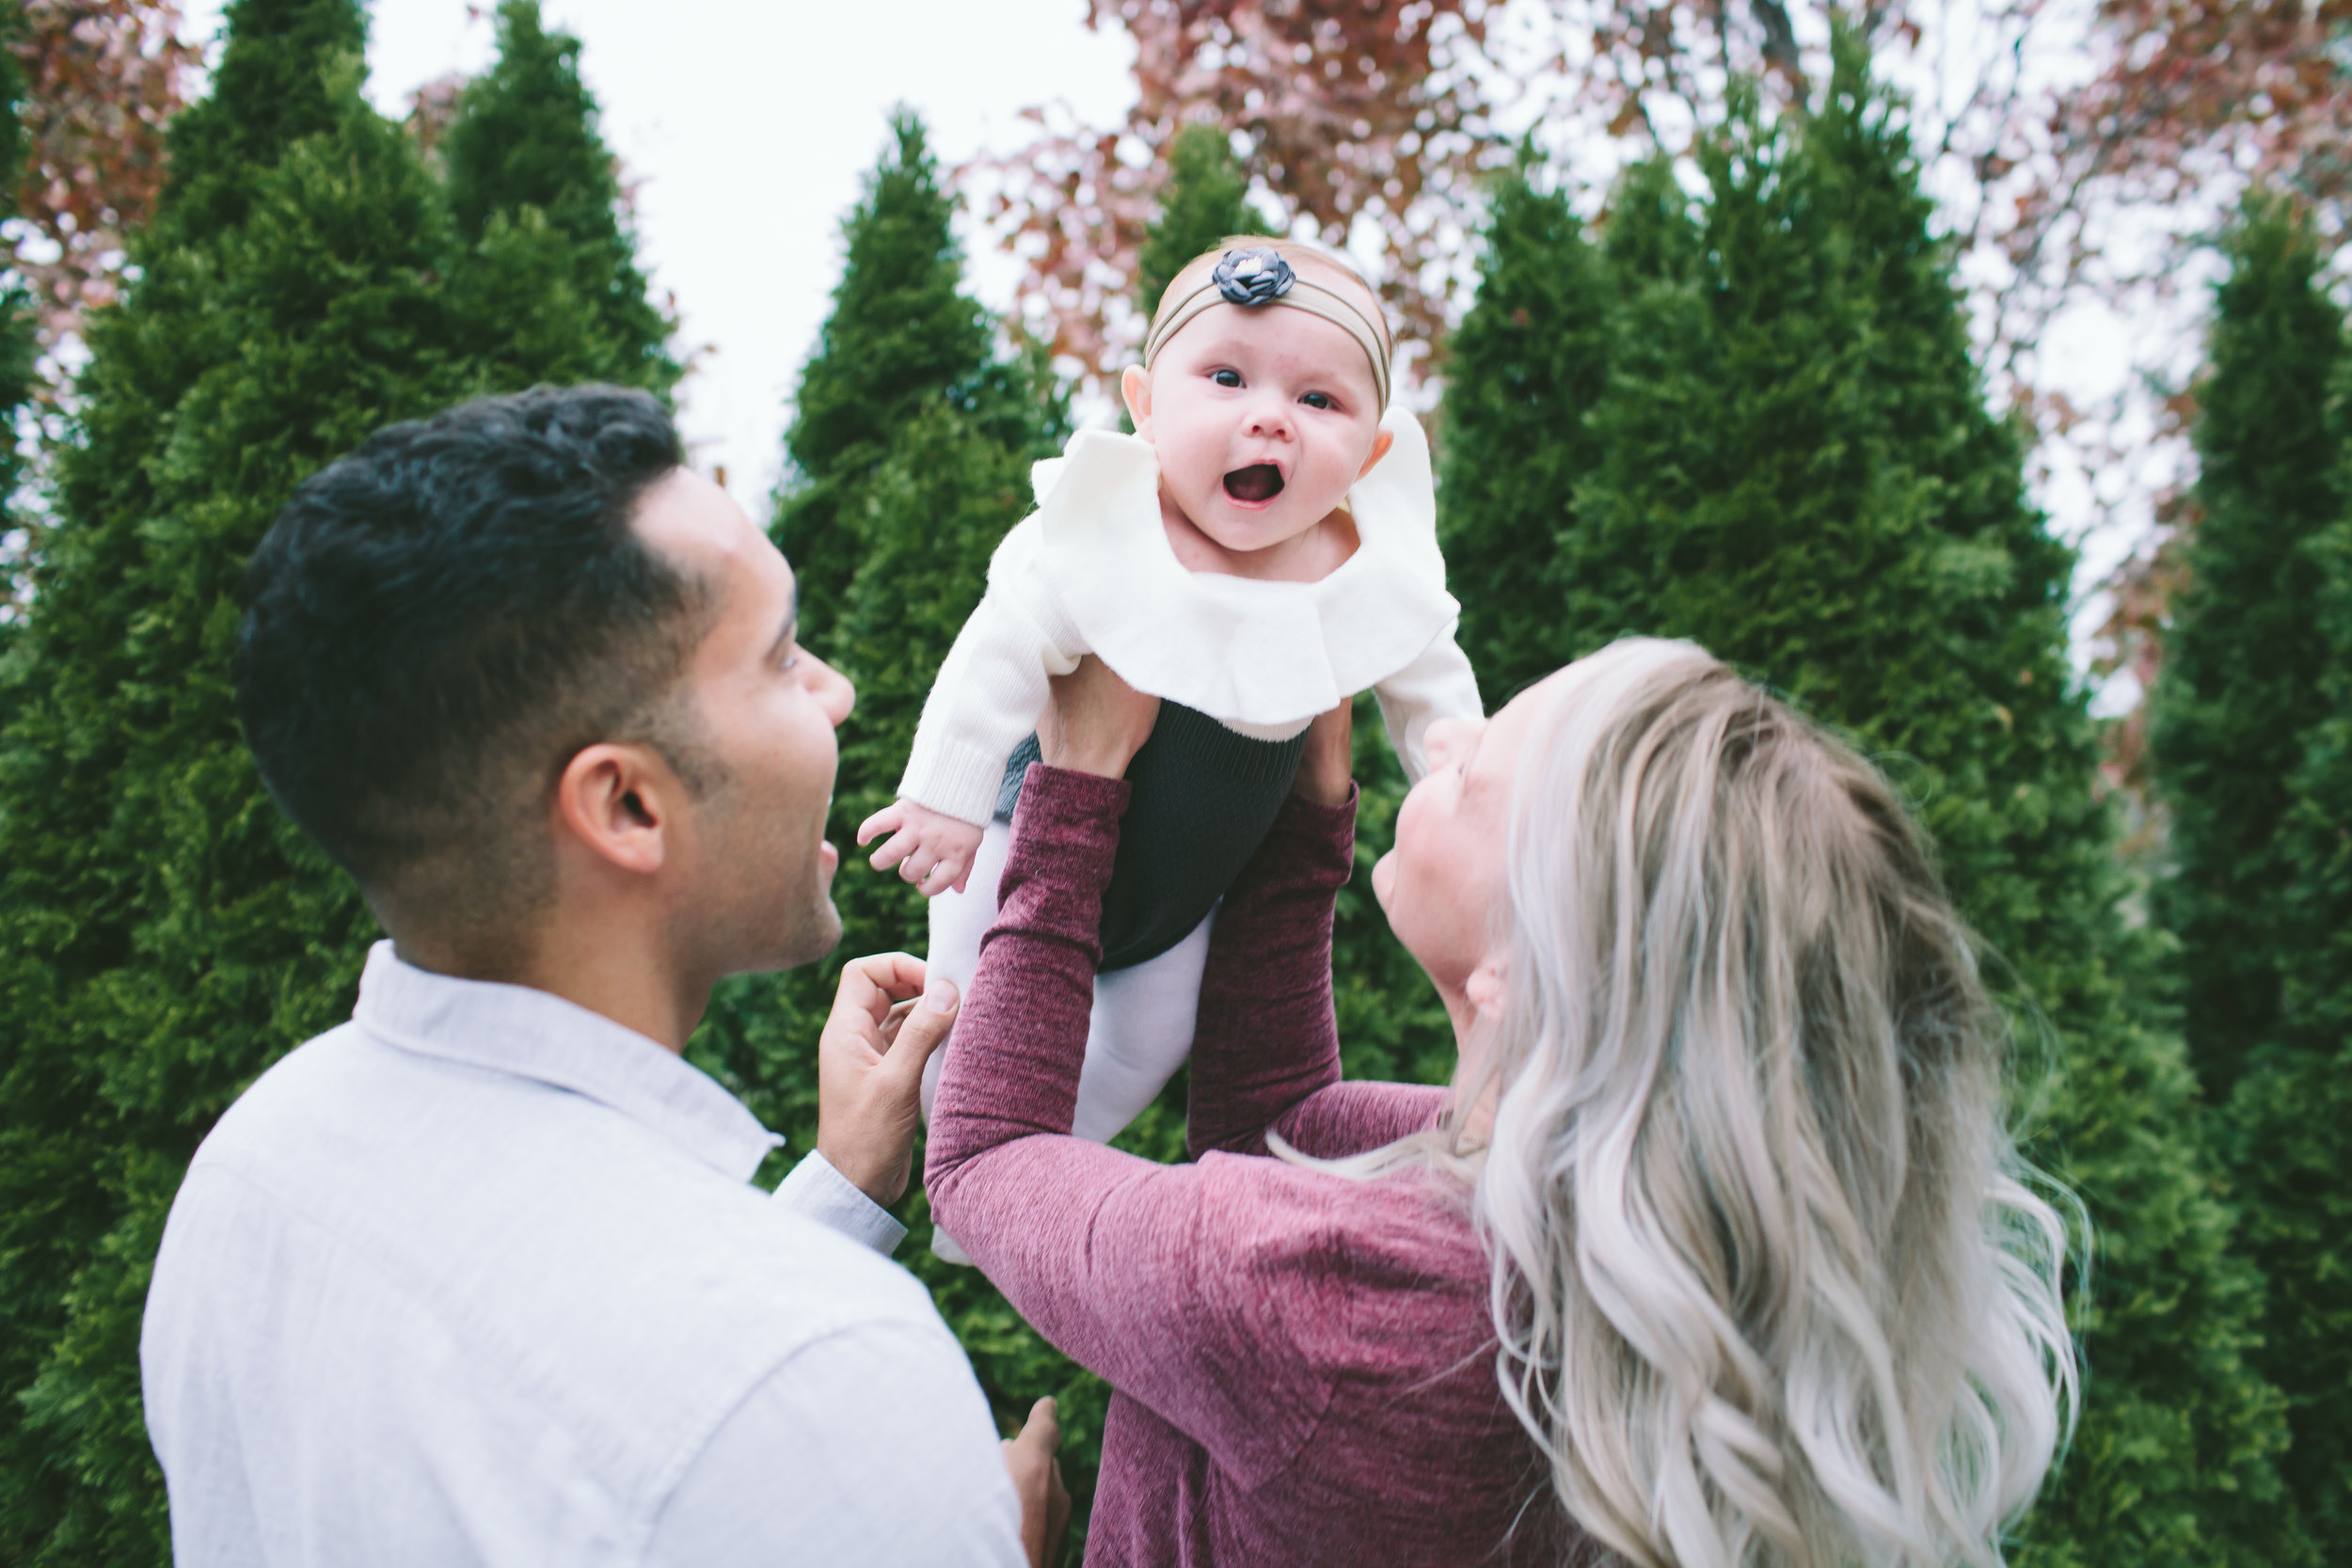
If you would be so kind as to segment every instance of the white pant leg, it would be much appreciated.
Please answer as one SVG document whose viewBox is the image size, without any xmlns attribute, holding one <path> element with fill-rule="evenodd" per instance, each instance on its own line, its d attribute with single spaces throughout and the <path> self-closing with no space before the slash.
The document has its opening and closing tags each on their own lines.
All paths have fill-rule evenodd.
<svg viewBox="0 0 2352 1568">
<path fill-rule="evenodd" d="M 929 947 L 925 980 L 945 976 L 955 983 L 960 996 L 967 994 L 976 974 L 981 942 L 998 913 L 998 887 L 1009 847 L 1009 823 L 996 818 L 986 826 L 964 893 L 946 892 L 928 901 Z M 920 1108 L 927 1126 L 947 1050 L 952 1049 L 952 1032 L 947 1043 L 933 1052 L 926 1066 L 920 1088 Z"/>
<path fill-rule="evenodd" d="M 1077 1137 L 1107 1143 L 1152 1103 L 1189 1054 L 1195 1033 L 1200 992 L 1216 913 L 1214 910 L 1172 949 L 1139 964 L 1097 975 L 1086 1055 L 1079 1082 L 1073 1131 Z"/>
<path fill-rule="evenodd" d="M 1009 823 L 998 818 L 986 826 L 964 893 L 946 892 L 928 901 L 930 945 L 926 959 L 926 981 L 943 975 L 956 983 L 960 996 L 967 994 L 977 971 L 981 942 L 998 913 L 998 886 L 1009 848 Z M 928 1059 L 920 1086 L 920 1110 L 928 1126 L 947 1052 L 953 1047 L 952 1029 L 948 1039 Z M 934 1226 L 930 1250 L 945 1262 L 969 1266 L 972 1259 L 950 1235 Z"/>
</svg>

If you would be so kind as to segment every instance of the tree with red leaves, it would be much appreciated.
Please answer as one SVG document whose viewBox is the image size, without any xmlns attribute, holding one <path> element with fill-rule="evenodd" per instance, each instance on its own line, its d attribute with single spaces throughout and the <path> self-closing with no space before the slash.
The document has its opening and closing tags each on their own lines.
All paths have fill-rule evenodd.
<svg viewBox="0 0 2352 1568">
<path fill-rule="evenodd" d="M 24 0 L 22 24 L 8 43 L 24 79 L 19 108 L 27 153 L 17 181 L 16 213 L 30 235 L 19 237 L 12 264 L 38 303 L 40 347 L 49 354 L 76 330 L 84 309 L 114 302 L 125 256 L 124 236 L 150 217 L 165 174 L 165 124 L 182 105 L 201 51 L 177 37 L 182 16 L 175 0 Z"/>
<path fill-rule="evenodd" d="M 1116 369 L 1143 335 L 1133 298 L 1137 259 L 1178 133 L 1201 121 L 1236 133 L 1275 228 L 1376 255 L 1385 300 L 1400 320 L 1402 340 L 1424 352 L 1440 337 L 1456 282 L 1452 268 L 1480 174 L 1503 157 L 1486 85 L 1499 71 L 1487 50 L 1489 22 L 1501 8 L 1484 0 L 1089 0 L 1089 26 L 1121 25 L 1137 40 L 1138 104 L 1120 127 L 1086 128 L 1031 110 L 1041 135 L 1030 146 L 970 170 L 995 184 L 982 211 L 1030 265 L 1025 294 L 1031 325 L 1059 359 L 1091 380 Z"/>
</svg>

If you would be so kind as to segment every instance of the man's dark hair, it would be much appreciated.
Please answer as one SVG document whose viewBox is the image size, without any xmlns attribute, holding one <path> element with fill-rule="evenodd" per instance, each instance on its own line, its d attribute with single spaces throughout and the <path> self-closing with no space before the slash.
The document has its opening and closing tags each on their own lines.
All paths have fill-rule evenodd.
<svg viewBox="0 0 2352 1568">
<path fill-rule="evenodd" d="M 642 495 L 685 461 L 675 427 L 659 402 L 642 392 L 595 386 L 476 399 L 425 421 L 392 424 L 301 485 L 250 560 L 233 674 L 244 732 L 272 797 L 366 890 L 380 911 L 415 905 L 468 926 L 505 922 L 545 899 L 553 865 L 540 824 L 548 788 L 579 749 L 601 740 L 652 742 L 694 786 L 690 729 L 675 711 L 679 678 L 708 617 L 710 591 L 646 546 L 631 525 Z"/>
</svg>

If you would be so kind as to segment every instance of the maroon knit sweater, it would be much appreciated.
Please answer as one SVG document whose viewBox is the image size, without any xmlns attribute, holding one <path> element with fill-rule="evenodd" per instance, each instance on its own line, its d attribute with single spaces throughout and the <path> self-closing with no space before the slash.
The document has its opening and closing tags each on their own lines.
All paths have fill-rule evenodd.
<svg viewBox="0 0 2352 1568">
<path fill-rule="evenodd" d="M 1085 1560 L 1089 1565 L 1559 1564 L 1580 1555 L 1530 1441 L 1498 1393 L 1486 1263 L 1459 1196 L 1421 1175 L 1359 1182 L 1278 1161 L 1265 1152 L 1269 1130 L 1310 1155 L 1335 1157 L 1375 1148 L 1435 1121 L 1441 1089 L 1341 1081 L 1329 973 L 1334 895 L 1351 869 L 1354 804 L 1325 809 L 1293 797 L 1225 900 L 1214 930 L 1190 1064 L 1189 1164 L 1168 1167 L 1068 1136 L 1089 1025 L 1101 895 L 1111 871 L 1126 783 L 1032 765 L 999 890 L 1002 908 L 961 1014 L 930 1123 L 926 1180 L 935 1214 L 1031 1324 L 1114 1387 Z"/>
</svg>

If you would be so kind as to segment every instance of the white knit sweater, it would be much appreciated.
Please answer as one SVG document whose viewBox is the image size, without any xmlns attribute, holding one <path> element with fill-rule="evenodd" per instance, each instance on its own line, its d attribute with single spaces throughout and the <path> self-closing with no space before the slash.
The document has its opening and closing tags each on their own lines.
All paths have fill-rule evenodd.
<svg viewBox="0 0 2352 1568">
<path fill-rule="evenodd" d="M 1034 729 L 1049 697 L 1047 682 L 1092 652 L 1136 689 L 1190 706 L 1253 738 L 1287 739 L 1353 692 L 1372 689 L 1409 780 L 1425 771 L 1425 727 L 1436 717 L 1479 718 L 1483 711 L 1470 662 L 1454 641 L 1459 606 L 1444 589 L 1444 563 L 1436 540 L 1433 482 L 1426 438 L 1411 413 L 1394 409 L 1382 423 L 1395 436 L 1390 451 L 1347 498 L 1360 537 L 1358 551 L 1320 582 L 1276 582 L 1186 571 L 1167 541 L 1158 500 L 1159 472 L 1153 446 L 1133 436 L 1081 430 L 1059 458 L 1035 464 L 1032 478 L 1039 507 L 1009 532 L 993 558 L 984 597 L 954 642 L 925 705 L 898 796 L 969 823 L 990 819 L 1009 753 Z"/>
</svg>

